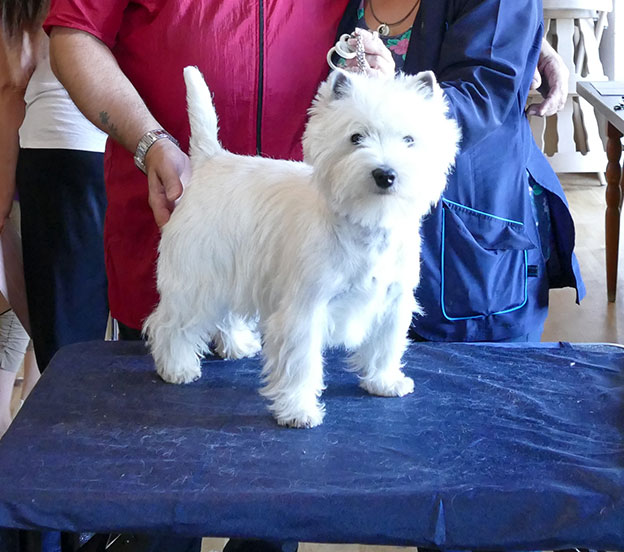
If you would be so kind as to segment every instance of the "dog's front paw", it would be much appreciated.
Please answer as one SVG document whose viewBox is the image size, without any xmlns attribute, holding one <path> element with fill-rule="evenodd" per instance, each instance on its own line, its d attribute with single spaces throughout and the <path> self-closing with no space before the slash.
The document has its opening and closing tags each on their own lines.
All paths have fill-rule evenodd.
<svg viewBox="0 0 624 552">
<path fill-rule="evenodd" d="M 412 379 L 400 373 L 399 376 L 391 379 L 385 378 L 381 378 L 374 380 L 365 380 L 361 381 L 360 386 L 371 394 L 386 397 L 400 397 L 413 392 L 414 390 L 414 383 Z"/>
<path fill-rule="evenodd" d="M 310 428 L 318 426 L 322 423 L 324 416 L 324 409 L 321 405 L 316 407 L 304 410 L 294 413 L 274 414 L 276 420 L 279 425 L 295 428 Z"/>
<path fill-rule="evenodd" d="M 157 366 L 157 373 L 165 382 L 177 384 L 182 384 L 191 383 L 201 378 L 201 368 L 194 366 L 179 366 L 174 368 L 168 367 L 168 368 Z"/>
</svg>

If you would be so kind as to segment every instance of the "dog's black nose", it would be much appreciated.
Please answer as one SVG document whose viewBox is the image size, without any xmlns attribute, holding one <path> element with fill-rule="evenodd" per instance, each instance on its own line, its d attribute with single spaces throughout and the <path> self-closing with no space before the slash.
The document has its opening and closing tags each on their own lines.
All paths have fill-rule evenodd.
<svg viewBox="0 0 624 552">
<path fill-rule="evenodd" d="M 381 168 L 377 168 L 372 171 L 372 176 L 373 176 L 378 187 L 383 189 L 387 189 L 391 187 L 394 183 L 397 176 L 396 172 L 392 169 L 385 167 Z"/>
</svg>

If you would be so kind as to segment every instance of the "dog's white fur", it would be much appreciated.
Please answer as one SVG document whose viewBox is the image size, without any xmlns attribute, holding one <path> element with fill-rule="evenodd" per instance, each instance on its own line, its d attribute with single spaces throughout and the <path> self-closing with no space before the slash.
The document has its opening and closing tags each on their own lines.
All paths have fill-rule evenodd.
<svg viewBox="0 0 624 552">
<path fill-rule="evenodd" d="M 160 376 L 167 382 L 186 383 L 200 378 L 200 358 L 214 342 L 218 354 L 230 358 L 252 356 L 262 347 L 255 325 L 262 336 L 264 394 L 279 424 L 308 428 L 320 424 L 325 410 L 319 399 L 323 389 L 323 349 L 332 346 L 344 346 L 350 353 L 350 367 L 359 375 L 362 387 L 374 395 L 401 396 L 413 391 L 413 381 L 402 373 L 401 358 L 407 343 L 406 335 L 416 303 L 412 294 L 419 281 L 420 219 L 439 198 L 456 153 L 459 136 L 457 124 L 448 118 L 444 97 L 431 72 L 385 80 L 337 72 L 318 88 L 303 141 L 305 163 L 236 155 L 222 149 L 217 139 L 217 119 L 208 89 L 196 67 L 184 69 L 191 130 L 192 180 L 162 233 L 157 274 L 160 303 L 146 321 L 144 330 Z M 372 172 L 378 168 L 395 170 L 395 181 L 388 189 L 378 186 Z"/>
</svg>

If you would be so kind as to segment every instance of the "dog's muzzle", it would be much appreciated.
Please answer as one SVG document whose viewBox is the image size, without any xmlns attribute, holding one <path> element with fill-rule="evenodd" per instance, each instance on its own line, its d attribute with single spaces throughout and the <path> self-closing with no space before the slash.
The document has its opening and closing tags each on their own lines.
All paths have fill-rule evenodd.
<svg viewBox="0 0 624 552">
<path fill-rule="evenodd" d="M 397 173 L 393 169 L 386 167 L 381 167 L 373 170 L 372 175 L 378 187 L 383 189 L 387 189 L 391 187 L 395 182 L 397 177 Z"/>
</svg>

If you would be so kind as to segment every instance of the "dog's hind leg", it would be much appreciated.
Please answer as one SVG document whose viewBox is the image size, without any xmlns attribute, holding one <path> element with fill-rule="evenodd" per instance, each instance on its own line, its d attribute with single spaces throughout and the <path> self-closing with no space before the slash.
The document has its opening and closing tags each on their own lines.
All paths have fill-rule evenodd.
<svg viewBox="0 0 624 552">
<path fill-rule="evenodd" d="M 322 422 L 324 415 L 324 406 L 318 400 L 324 388 L 322 351 L 324 320 L 325 313 L 320 309 L 310 313 L 305 309 L 296 307 L 297 302 L 292 302 L 284 311 L 273 314 L 268 320 L 263 330 L 264 338 L 263 352 L 265 359 L 262 375 L 265 384 L 260 393 L 271 401 L 270 409 L 279 424 L 293 427 L 306 428 L 317 426 Z"/>
<path fill-rule="evenodd" d="M 207 348 L 207 338 L 204 324 L 184 322 L 180 320 L 177 312 L 173 309 L 167 309 L 166 302 L 161 302 L 155 311 L 149 316 L 144 325 L 143 332 L 147 337 L 147 342 L 155 362 L 157 372 L 162 379 L 170 383 L 189 383 L 201 377 L 200 359 L 202 354 Z"/>
<path fill-rule="evenodd" d="M 223 358 L 230 359 L 237 359 L 255 356 L 261 350 L 261 344 L 260 337 L 258 333 L 249 321 L 240 316 L 230 313 L 226 317 L 223 322 L 217 325 L 218 330 L 214 337 L 214 342 L 215 352 Z"/>
<path fill-rule="evenodd" d="M 349 363 L 353 371 L 357 372 L 361 380 L 360 386 L 373 395 L 386 396 L 402 396 L 412 392 L 414 388 L 413 380 L 402 373 L 401 359 L 407 345 L 407 332 L 411 322 L 412 312 L 415 305 L 411 291 L 398 293 L 388 300 L 388 305 L 385 311 L 379 315 L 364 342 L 350 356 Z M 392 287 L 387 294 L 392 294 Z"/>
</svg>

